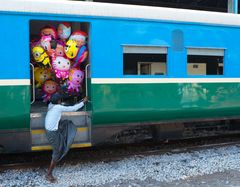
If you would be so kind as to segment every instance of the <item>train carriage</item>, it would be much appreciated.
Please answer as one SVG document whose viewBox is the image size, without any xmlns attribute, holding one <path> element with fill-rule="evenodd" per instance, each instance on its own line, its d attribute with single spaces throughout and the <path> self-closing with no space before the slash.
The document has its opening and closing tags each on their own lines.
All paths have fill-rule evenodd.
<svg viewBox="0 0 240 187">
<path fill-rule="evenodd" d="M 206 119 L 217 120 L 238 118 L 240 111 L 240 54 L 239 50 L 240 46 L 240 27 L 240 15 L 201 11 L 141 6 L 100 3 L 59 0 L 61 1 L 12 0 L 6 1 L 0 0 L 1 41 L 0 96 L 0 103 L 2 107 L 0 114 L 0 144 L 1 152 L 31 151 L 51 149 L 45 137 L 44 124 L 44 119 L 47 109 L 47 104 L 38 101 L 35 87 L 34 68 L 31 64 L 30 40 L 37 35 L 40 28 L 47 24 L 55 26 L 61 22 L 70 22 L 73 28 L 84 30 L 88 36 L 87 46 L 89 51 L 89 55 L 84 65 L 85 79 L 82 95 L 89 95 L 90 101 L 82 111 L 67 113 L 63 113 L 63 118 L 71 119 L 77 126 L 78 130 L 73 147 L 87 147 L 108 141 L 114 136 L 114 141 L 118 141 L 116 135 L 125 132 L 131 134 L 131 128 L 140 133 L 155 134 L 159 137 L 164 133 L 174 132 L 174 138 L 181 138 L 184 130 L 183 123 L 176 124 L 175 122 L 193 121 Z"/>
</svg>

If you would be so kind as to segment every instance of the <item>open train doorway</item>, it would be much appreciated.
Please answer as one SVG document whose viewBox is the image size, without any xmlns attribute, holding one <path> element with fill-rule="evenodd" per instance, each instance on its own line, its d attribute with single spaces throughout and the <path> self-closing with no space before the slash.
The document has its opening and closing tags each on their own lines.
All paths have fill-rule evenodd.
<svg viewBox="0 0 240 187">
<path fill-rule="evenodd" d="M 89 76 L 89 50 L 88 46 L 89 34 L 89 23 L 85 22 L 68 22 L 41 20 L 30 20 L 30 43 L 29 47 L 30 53 L 31 96 L 31 118 L 32 150 L 39 150 L 50 149 L 45 133 L 44 126 L 45 115 L 46 115 L 48 104 L 53 94 L 58 93 L 62 96 L 62 104 L 67 106 L 75 104 L 88 94 L 87 84 L 87 80 L 86 76 Z M 74 112 L 63 113 L 63 117 L 73 121 L 73 122 L 77 127 L 77 133 L 73 145 L 76 147 L 85 147 L 91 145 L 90 134 L 91 123 L 90 114 L 86 107 L 80 111 Z"/>
</svg>

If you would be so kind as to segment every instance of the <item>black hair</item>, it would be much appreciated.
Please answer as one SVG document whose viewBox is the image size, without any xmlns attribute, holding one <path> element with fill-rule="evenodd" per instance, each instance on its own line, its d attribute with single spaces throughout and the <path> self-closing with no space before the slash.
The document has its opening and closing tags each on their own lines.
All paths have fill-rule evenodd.
<svg viewBox="0 0 240 187">
<path fill-rule="evenodd" d="M 51 49 L 56 49 L 57 45 L 57 41 L 53 39 L 53 36 L 52 39 L 50 42 Z"/>
<path fill-rule="evenodd" d="M 58 104 L 59 100 L 63 99 L 62 98 L 62 96 L 58 93 L 56 93 L 52 95 L 50 101 L 52 104 Z"/>
</svg>

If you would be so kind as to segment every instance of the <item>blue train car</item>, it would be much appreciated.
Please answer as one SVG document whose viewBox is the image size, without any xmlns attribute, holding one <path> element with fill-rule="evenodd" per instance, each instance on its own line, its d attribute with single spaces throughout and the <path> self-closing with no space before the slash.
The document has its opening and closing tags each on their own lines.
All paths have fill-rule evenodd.
<svg viewBox="0 0 240 187">
<path fill-rule="evenodd" d="M 41 73 L 48 68 L 52 69 L 52 58 L 48 67 L 43 64 L 39 65 L 33 57 L 32 47 L 39 44 L 40 30 L 47 25 L 56 29 L 60 23 L 66 22 L 71 26 L 72 32 L 80 30 L 88 35 L 86 46 L 88 56 L 78 68 L 85 73 L 85 79 L 78 93 L 66 96 L 66 104 L 78 101 L 81 96 L 88 95 L 91 101 L 83 111 L 64 113 L 62 117 L 70 119 L 77 125 L 78 130 L 73 147 L 88 147 L 106 141 L 114 139 L 122 132 L 131 136 L 131 129 L 136 129 L 141 133 L 156 131 L 159 138 L 164 133 L 175 132 L 174 138 L 182 137 L 185 122 L 210 119 L 218 120 L 238 118 L 240 111 L 240 54 L 239 50 L 240 46 L 240 15 L 180 9 L 114 4 L 72 1 L 8 0 L 10 1 L 0 1 L 1 44 L 0 93 L 0 103 L 2 107 L 0 114 L 0 147 L 2 152 L 31 151 L 46 150 L 51 148 L 46 140 L 44 128 L 44 118 L 48 107 L 42 100 L 43 93 L 41 88 L 47 80 L 41 81 Z M 55 72 L 50 70 L 50 77 L 62 87 L 67 83 L 66 78 L 57 79 L 52 77 Z M 74 65 L 73 59 L 67 59 Z M 64 42 L 65 48 L 68 38 Z M 39 68 L 44 70 L 38 72 Z"/>
</svg>

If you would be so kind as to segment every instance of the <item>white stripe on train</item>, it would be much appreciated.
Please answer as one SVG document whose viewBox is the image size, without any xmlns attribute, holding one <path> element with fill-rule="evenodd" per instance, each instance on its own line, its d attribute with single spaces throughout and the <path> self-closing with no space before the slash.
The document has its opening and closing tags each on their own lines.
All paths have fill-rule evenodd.
<svg viewBox="0 0 240 187">
<path fill-rule="evenodd" d="M 240 83 L 240 78 L 91 78 L 91 83 L 94 84 L 139 84 L 158 83 Z M 30 85 L 30 79 L 4 79 L 0 80 L 0 86 L 15 86 L 26 85 L 26 86 Z"/>
<path fill-rule="evenodd" d="M 240 83 L 240 78 L 92 78 L 91 81 L 92 84 L 138 84 L 157 83 Z"/>
<path fill-rule="evenodd" d="M 0 82 L 0 86 L 17 86 L 26 85 L 30 85 L 30 79 L 1 79 Z"/>
</svg>

